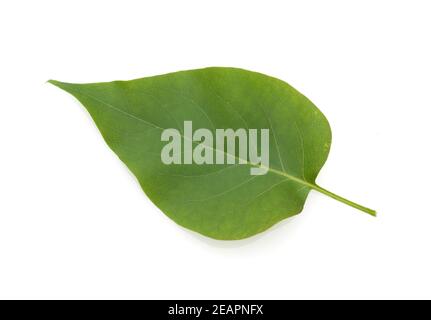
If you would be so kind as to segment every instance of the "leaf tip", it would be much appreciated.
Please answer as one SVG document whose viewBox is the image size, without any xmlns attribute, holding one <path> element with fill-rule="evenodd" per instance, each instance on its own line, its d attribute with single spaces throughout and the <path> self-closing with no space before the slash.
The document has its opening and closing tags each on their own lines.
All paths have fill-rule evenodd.
<svg viewBox="0 0 431 320">
<path fill-rule="evenodd" d="M 60 86 L 58 85 L 62 83 L 58 81 L 53 79 L 50 79 L 46 82 L 54 85 L 56 86 Z"/>
<path fill-rule="evenodd" d="M 59 88 L 68 92 L 70 92 L 70 89 L 73 84 L 59 81 L 52 79 L 48 80 L 47 83 L 49 83 Z"/>
</svg>

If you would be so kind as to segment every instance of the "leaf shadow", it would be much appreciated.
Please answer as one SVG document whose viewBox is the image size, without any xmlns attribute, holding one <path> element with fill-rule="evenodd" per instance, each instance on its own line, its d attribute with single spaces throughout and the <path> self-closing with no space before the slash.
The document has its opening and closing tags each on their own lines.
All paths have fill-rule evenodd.
<svg viewBox="0 0 431 320">
<path fill-rule="evenodd" d="M 239 240 L 221 240 L 213 239 L 187 229 L 182 228 L 190 237 L 195 239 L 203 243 L 208 246 L 216 248 L 227 249 L 235 249 L 245 247 L 252 245 L 265 246 L 272 247 L 275 245 L 282 243 L 281 239 L 286 239 L 286 233 L 289 233 L 287 229 L 296 229 L 298 225 L 300 220 L 298 216 L 292 216 L 294 217 L 287 218 L 279 222 L 274 225 L 258 234 L 251 237 Z"/>
</svg>

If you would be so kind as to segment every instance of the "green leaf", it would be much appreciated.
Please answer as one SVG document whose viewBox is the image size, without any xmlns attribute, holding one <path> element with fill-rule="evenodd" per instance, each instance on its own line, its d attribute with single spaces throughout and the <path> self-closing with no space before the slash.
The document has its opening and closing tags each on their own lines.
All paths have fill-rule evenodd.
<svg viewBox="0 0 431 320">
<path fill-rule="evenodd" d="M 305 97 L 285 82 L 262 74 L 235 68 L 214 67 L 203 69 L 178 72 L 128 81 L 117 81 L 105 83 L 75 84 L 53 81 L 49 82 L 72 94 L 86 107 L 109 146 L 135 175 L 146 194 L 167 216 L 182 226 L 212 238 L 230 240 L 250 237 L 267 229 L 278 222 L 301 212 L 309 191 L 313 189 L 374 216 L 374 211 L 338 196 L 316 185 L 315 180 L 328 155 L 331 142 L 331 130 L 328 122 L 322 113 Z M 211 158 L 215 160 L 217 152 L 223 156 L 233 156 L 234 164 L 184 164 L 186 155 L 179 154 L 180 164 L 164 164 L 161 159 L 161 152 L 168 142 L 161 139 L 162 132 L 169 128 L 178 129 L 183 147 L 187 142 L 188 134 L 183 130 L 186 122 L 191 121 L 193 129 L 206 128 L 216 137 L 216 129 L 245 129 L 249 134 L 251 129 L 269 129 L 269 165 L 252 162 L 250 157 L 244 159 L 237 146 L 233 155 L 226 146 L 211 145 L 207 140 L 201 154 L 212 152 Z M 248 150 L 259 150 L 263 147 L 262 139 L 253 144 L 250 136 Z M 251 168 L 261 168 L 267 174 L 251 175 Z M 192 141 L 192 147 L 197 148 L 202 141 Z"/>
</svg>

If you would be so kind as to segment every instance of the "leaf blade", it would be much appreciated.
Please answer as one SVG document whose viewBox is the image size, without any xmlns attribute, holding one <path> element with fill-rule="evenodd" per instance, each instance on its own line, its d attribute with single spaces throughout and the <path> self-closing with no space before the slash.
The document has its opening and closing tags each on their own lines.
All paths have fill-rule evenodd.
<svg viewBox="0 0 431 320">
<path fill-rule="evenodd" d="M 315 184 L 315 180 L 328 155 L 331 141 L 331 133 L 329 124 L 321 112 L 306 98 L 283 81 L 260 74 L 236 68 L 207 68 L 127 81 L 116 81 L 108 83 L 82 84 L 70 84 L 52 80 L 51 83 L 72 94 L 87 108 L 107 143 L 136 176 L 145 192 L 160 209 L 177 223 L 187 228 L 216 239 L 228 240 L 245 238 L 263 231 L 280 221 L 301 212 L 309 191 L 313 189 L 351 205 L 350 201 L 335 195 Z M 215 166 L 198 166 L 162 167 L 158 158 L 161 147 L 159 132 L 164 129 L 178 127 L 181 121 L 191 120 L 199 126 L 213 130 L 217 128 L 259 128 L 270 127 L 272 134 L 270 144 L 277 147 L 271 149 L 268 175 L 250 177 L 247 166 L 212 168 Z M 353 206 L 364 211 L 364 207 L 354 204 Z M 202 203 L 207 207 L 202 210 Z M 195 197 L 187 199 L 190 194 Z"/>
</svg>

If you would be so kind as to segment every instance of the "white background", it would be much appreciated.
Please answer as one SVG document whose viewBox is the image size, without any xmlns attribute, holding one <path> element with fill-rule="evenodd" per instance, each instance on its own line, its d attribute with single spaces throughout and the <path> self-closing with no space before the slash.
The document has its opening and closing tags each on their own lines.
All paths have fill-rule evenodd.
<svg viewBox="0 0 431 320">
<path fill-rule="evenodd" d="M 431 298 L 431 220 L 429 180 L 430 176 L 431 54 L 431 5 L 429 1 L 201 1 L 2 1 L 0 3 L 0 298 L 201 298 L 295 298 Z M 44 82 L 50 78 L 71 82 L 89 82 L 123 80 L 206 66 L 234 66 L 262 72 L 285 80 L 311 99 L 329 119 L 333 133 L 333 143 L 329 158 L 317 180 L 321 186 L 379 211 L 376 219 L 315 192 L 310 193 L 303 213 L 252 239 L 235 242 L 218 242 L 183 229 L 166 217 L 148 200 L 135 179 L 106 145 L 84 108 L 68 94 Z"/>
</svg>

